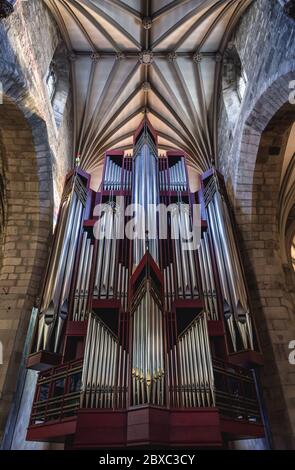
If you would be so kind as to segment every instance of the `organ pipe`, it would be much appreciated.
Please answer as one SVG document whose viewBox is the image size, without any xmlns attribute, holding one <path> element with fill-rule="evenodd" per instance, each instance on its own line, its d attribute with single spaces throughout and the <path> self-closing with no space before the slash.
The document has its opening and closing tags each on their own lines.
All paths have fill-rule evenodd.
<svg viewBox="0 0 295 470">
<path fill-rule="evenodd" d="M 41 303 L 38 326 L 37 341 L 36 350 L 47 350 L 52 348 L 55 353 L 59 351 L 63 327 L 68 315 L 69 296 L 74 264 L 87 196 L 86 189 L 79 176 L 76 173 L 68 182 L 65 188 L 62 200 L 58 225 L 47 270 L 48 274 L 44 284 L 43 295 Z"/>
<path fill-rule="evenodd" d="M 227 334 L 218 339 L 224 351 L 237 352 L 255 348 L 255 342 L 247 292 L 225 193 L 215 172 L 204 177 L 200 198 L 204 199 L 206 221 L 198 248 L 187 247 L 193 227 L 192 204 L 199 201 L 199 196 L 189 191 L 185 154 L 175 151 L 159 156 L 155 135 L 146 119 L 135 138 L 133 157 L 112 151 L 105 155 L 103 180 L 98 193 L 89 189 L 86 177 L 78 168 L 67 182 L 60 206 L 60 211 L 43 290 L 33 353 L 46 351 L 59 356 L 66 362 L 67 357 L 83 358 L 79 396 L 81 408 L 124 409 L 130 406 L 155 406 L 175 408 L 216 407 L 216 382 L 214 374 L 215 330 L 220 331 L 223 319 Z M 125 212 L 130 203 L 139 204 L 145 212 L 142 222 L 135 213 L 135 220 L 140 226 L 141 236 L 130 241 L 122 230 L 129 218 Z M 169 209 L 167 217 L 167 240 L 160 237 L 158 203 Z M 95 204 L 100 204 L 101 211 L 98 221 L 94 211 Z M 96 222 L 98 238 L 91 228 Z"/>
<path fill-rule="evenodd" d="M 213 171 L 213 175 L 205 189 L 206 206 L 217 260 L 217 264 L 220 277 L 223 297 L 224 313 L 228 326 L 232 341 L 233 350 L 237 350 L 238 345 L 237 343 L 238 339 L 244 349 L 254 349 L 254 343 L 252 323 L 242 267 L 238 253 L 231 220 L 229 214 L 228 206 L 219 183 L 218 175 Z"/>
</svg>

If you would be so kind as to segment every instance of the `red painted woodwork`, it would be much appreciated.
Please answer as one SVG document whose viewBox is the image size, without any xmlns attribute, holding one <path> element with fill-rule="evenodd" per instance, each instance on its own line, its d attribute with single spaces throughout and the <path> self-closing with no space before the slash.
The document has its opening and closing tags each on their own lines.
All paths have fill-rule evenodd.
<svg viewBox="0 0 295 470">
<path fill-rule="evenodd" d="M 230 419 L 226 417 L 221 417 L 220 423 L 221 433 L 226 434 L 228 439 L 237 439 L 237 435 L 241 440 L 241 438 L 245 439 L 262 438 L 265 436 L 264 428 L 262 424 L 251 423 L 242 421 L 234 420 Z"/>
<path fill-rule="evenodd" d="M 127 410 L 87 409 L 83 410 L 79 410 L 77 416 L 77 425 L 74 438 L 73 448 L 84 448 L 106 447 L 126 446 L 127 422 Z"/>
<path fill-rule="evenodd" d="M 221 447 L 222 443 L 222 438 L 220 430 L 220 420 L 218 410 L 213 408 L 209 409 L 185 409 L 173 410 L 152 406 L 141 406 L 139 407 L 132 407 L 127 410 L 99 410 L 87 409 L 78 411 L 77 423 L 73 445 L 74 449 L 109 447 L 161 446 L 168 447 L 179 446 L 187 446 L 198 447 L 202 446 Z"/>
<path fill-rule="evenodd" d="M 208 324 L 208 332 L 210 337 L 223 337 L 225 333 L 224 328 L 223 322 L 221 320 L 217 320 L 215 321 L 209 320 L 207 324 Z"/>
<path fill-rule="evenodd" d="M 87 330 L 87 321 L 78 321 L 80 322 L 74 321 L 70 321 L 70 319 L 67 323 L 65 335 L 68 336 L 86 336 Z"/>
<path fill-rule="evenodd" d="M 48 423 L 29 426 L 27 434 L 27 440 L 32 441 L 37 441 L 60 442 L 64 442 L 65 436 L 74 434 L 76 430 L 77 418 L 71 418 L 65 419 L 61 421 L 53 421 Z"/>
<path fill-rule="evenodd" d="M 26 368 L 35 370 L 40 371 L 44 371 L 60 364 L 62 359 L 62 355 L 53 353 L 46 351 L 38 351 L 40 352 L 33 353 L 29 355 L 26 365 Z"/>
<path fill-rule="evenodd" d="M 263 355 L 259 352 L 251 350 L 247 350 L 249 351 L 243 351 L 235 353 L 232 353 L 228 355 L 228 360 L 230 363 L 244 367 L 260 366 L 264 365 Z"/>
</svg>

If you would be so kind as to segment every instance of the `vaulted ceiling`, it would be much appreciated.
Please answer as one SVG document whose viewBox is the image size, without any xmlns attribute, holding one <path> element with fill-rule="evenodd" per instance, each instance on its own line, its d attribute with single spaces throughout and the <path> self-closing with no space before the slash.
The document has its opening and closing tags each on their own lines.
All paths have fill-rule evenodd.
<svg viewBox="0 0 295 470">
<path fill-rule="evenodd" d="M 94 172 L 101 163 L 104 152 L 108 149 L 121 147 L 131 154 L 133 133 L 146 113 L 159 135 L 159 147 L 161 152 L 178 147 L 186 151 L 191 165 L 202 172 L 209 167 L 216 154 L 217 138 L 216 128 L 218 99 L 222 56 L 232 31 L 240 16 L 253 0 L 44 0 L 54 15 L 69 49 L 74 87 L 74 136 L 76 151 L 80 156 L 82 165 L 88 172 Z"/>
</svg>

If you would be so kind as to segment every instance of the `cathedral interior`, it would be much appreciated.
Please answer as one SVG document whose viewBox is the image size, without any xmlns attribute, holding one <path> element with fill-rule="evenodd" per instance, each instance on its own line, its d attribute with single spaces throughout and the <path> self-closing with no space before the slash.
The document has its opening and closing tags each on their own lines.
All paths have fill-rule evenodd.
<svg viewBox="0 0 295 470">
<path fill-rule="evenodd" d="M 0 441 L 2 450 L 57 450 L 115 448 L 191 448 L 257 450 L 295 450 L 295 24 L 295 1 L 287 0 L 0 0 Z"/>
</svg>

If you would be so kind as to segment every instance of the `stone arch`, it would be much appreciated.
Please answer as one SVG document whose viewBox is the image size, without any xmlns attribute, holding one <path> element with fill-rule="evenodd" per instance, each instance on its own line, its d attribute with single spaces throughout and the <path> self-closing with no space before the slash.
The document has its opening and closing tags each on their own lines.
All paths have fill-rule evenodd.
<svg viewBox="0 0 295 470">
<path fill-rule="evenodd" d="M 3 164 L 3 178 L 5 189 L 5 220 L 3 229 L 2 258 L 0 266 L 0 337 L 3 347 L 3 363 L 0 367 L 0 438 L 3 431 L 15 388 L 26 335 L 32 309 L 39 291 L 48 253 L 48 246 L 52 231 L 53 198 L 52 179 L 52 163 L 45 122 L 41 118 L 24 80 L 20 76 L 15 66 L 0 61 L 0 78 L 3 90 L 2 103 L 0 107 L 0 157 Z"/>
<path fill-rule="evenodd" d="M 265 365 L 262 371 L 262 383 L 269 415 L 274 447 L 278 449 L 288 449 L 295 448 L 295 409 L 294 392 L 295 380 L 294 367 L 288 361 L 290 341 L 295 339 L 294 304 L 287 280 L 281 249 L 279 222 L 280 213 L 278 209 L 282 156 L 284 152 L 284 140 L 291 124 L 295 119 L 295 106 L 289 103 L 290 88 L 289 84 L 294 78 L 294 73 L 290 71 L 282 75 L 265 84 L 265 88 L 249 113 L 244 123 L 240 147 L 234 164 L 233 191 L 232 197 L 241 239 L 241 243 L 254 314 L 265 360 Z"/>
<path fill-rule="evenodd" d="M 235 199 L 239 199 L 238 195 L 240 190 L 240 184 L 252 184 L 258 149 L 262 133 L 274 115 L 284 104 L 288 102 L 291 93 L 290 84 L 294 80 L 295 64 L 293 64 L 293 69 L 278 77 L 272 77 L 265 85 L 264 91 L 262 90 L 259 98 L 253 106 L 244 122 L 238 124 L 243 126 L 243 131 L 233 170 L 233 186 L 235 195 Z M 246 175 L 246 182 L 242 182 L 242 175 Z M 282 66 L 281 71 L 287 67 Z"/>
</svg>

